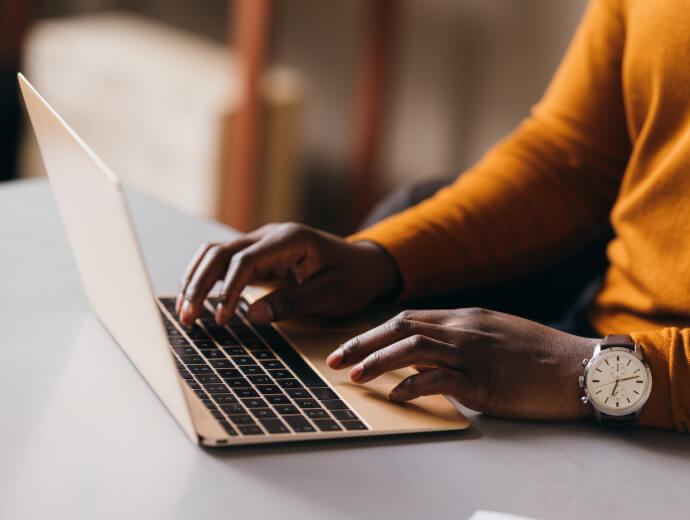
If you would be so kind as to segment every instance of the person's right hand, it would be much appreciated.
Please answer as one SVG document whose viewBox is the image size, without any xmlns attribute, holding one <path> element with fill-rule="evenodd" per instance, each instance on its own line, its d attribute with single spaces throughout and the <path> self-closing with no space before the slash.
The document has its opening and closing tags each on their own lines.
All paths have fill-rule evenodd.
<svg viewBox="0 0 690 520">
<path fill-rule="evenodd" d="M 366 241 L 348 242 L 339 237 L 298 224 L 287 223 L 283 224 L 270 224 L 230 242 L 205 244 L 198 250 L 182 279 L 176 307 L 182 323 L 191 324 L 199 317 L 204 299 L 218 280 L 223 279 L 215 320 L 220 324 L 226 323 L 232 316 L 245 286 L 252 283 L 276 283 L 279 288 L 252 304 L 248 311 L 248 319 L 259 324 L 304 315 L 341 315 L 360 309 L 369 303 L 394 291 L 400 282 L 397 265 L 384 249 L 375 243 Z"/>
</svg>

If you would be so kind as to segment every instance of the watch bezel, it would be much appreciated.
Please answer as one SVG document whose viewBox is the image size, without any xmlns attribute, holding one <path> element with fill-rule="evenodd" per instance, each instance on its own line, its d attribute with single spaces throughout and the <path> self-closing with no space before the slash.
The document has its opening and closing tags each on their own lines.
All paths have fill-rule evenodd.
<svg viewBox="0 0 690 520">
<path fill-rule="evenodd" d="M 619 417 L 637 413 L 644 407 L 651 393 L 652 383 L 651 371 L 648 365 L 637 349 L 633 350 L 627 347 L 617 346 L 608 347 L 604 350 L 601 349 L 601 345 L 597 344 L 593 355 L 585 367 L 583 379 L 583 388 L 586 399 L 596 411 L 611 416 Z M 604 408 L 598 405 L 591 395 L 587 387 L 587 378 L 589 371 L 599 357 L 605 353 L 616 352 L 616 351 L 637 357 L 641 361 L 646 373 L 648 383 L 637 404 L 631 407 L 620 410 Z"/>
</svg>

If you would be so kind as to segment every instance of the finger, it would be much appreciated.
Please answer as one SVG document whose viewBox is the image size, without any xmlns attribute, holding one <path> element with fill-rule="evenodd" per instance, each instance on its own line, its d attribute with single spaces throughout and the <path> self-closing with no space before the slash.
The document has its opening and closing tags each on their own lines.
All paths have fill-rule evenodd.
<svg viewBox="0 0 690 520">
<path fill-rule="evenodd" d="M 337 297 L 338 292 L 335 288 L 336 282 L 330 273 L 324 273 L 318 275 L 301 285 L 277 290 L 255 302 L 249 307 L 247 315 L 252 323 L 263 324 L 273 321 L 278 321 L 294 317 L 318 313 L 327 313 L 331 303 L 330 299 Z"/>
<path fill-rule="evenodd" d="M 225 323 L 233 314 L 239 300 L 241 292 L 255 277 L 260 277 L 277 268 L 289 267 L 302 261 L 307 255 L 310 243 L 308 238 L 304 235 L 299 233 L 288 233 L 277 231 L 263 238 L 232 257 L 222 288 L 219 294 L 219 303 L 216 310 L 216 318 L 219 323 Z M 318 269 L 315 265 L 311 274 Z"/>
<path fill-rule="evenodd" d="M 446 309 L 423 309 L 419 310 L 409 309 L 399 313 L 394 319 L 400 319 L 412 321 L 416 321 L 435 324 L 443 324 L 449 317 L 453 315 L 454 311 L 450 311 Z"/>
<path fill-rule="evenodd" d="M 206 243 L 201 245 L 194 255 L 187 268 L 180 282 L 180 287 L 176 301 L 175 308 L 178 315 L 180 314 L 185 292 L 191 278 L 208 249 L 209 249 L 217 244 L 212 243 Z"/>
<path fill-rule="evenodd" d="M 460 400 L 464 400 L 462 396 L 466 396 L 472 393 L 472 387 L 466 374 L 462 372 L 446 368 L 438 368 L 430 371 L 410 376 L 393 388 L 388 397 L 394 401 L 406 401 L 414 399 L 421 396 L 441 394 L 451 396 Z"/>
<path fill-rule="evenodd" d="M 451 344 L 420 335 L 413 335 L 392 344 L 369 355 L 360 363 L 354 366 L 350 372 L 350 376 L 353 382 L 364 383 L 372 380 L 386 372 L 410 366 L 415 362 L 426 366 L 439 367 L 443 366 L 456 369 L 462 367 L 461 350 Z"/>
<path fill-rule="evenodd" d="M 199 263 L 186 288 L 180 318 L 183 324 L 192 324 L 200 314 L 204 299 L 217 280 L 221 278 L 227 267 L 230 257 L 237 251 L 245 248 L 252 243 L 252 239 L 246 237 L 227 245 L 215 245 L 208 249 Z"/>
<path fill-rule="evenodd" d="M 345 342 L 328 357 L 328 363 L 331 368 L 344 368 L 360 361 L 377 350 L 392 344 L 404 338 L 418 334 L 446 342 L 452 342 L 453 336 L 457 332 L 439 325 L 409 320 L 398 316 L 368 331 Z"/>
</svg>

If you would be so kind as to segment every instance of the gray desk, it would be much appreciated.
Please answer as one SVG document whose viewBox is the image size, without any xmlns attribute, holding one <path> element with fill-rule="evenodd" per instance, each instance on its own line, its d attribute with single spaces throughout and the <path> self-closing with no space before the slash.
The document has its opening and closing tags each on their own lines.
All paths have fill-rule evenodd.
<svg viewBox="0 0 690 520">
<path fill-rule="evenodd" d="M 466 433 L 437 437 L 211 451 L 194 447 L 89 310 L 48 185 L 41 180 L 0 185 L 0 361 L 3 367 L 0 379 L 0 518 L 149 518 L 321 518 L 466 518 L 477 509 L 490 509 L 542 518 L 659 518 L 666 511 L 668 518 L 687 518 L 690 513 L 690 435 L 640 429 L 609 431 L 592 424 L 538 424 L 490 419 L 468 412 L 474 427 Z M 175 291 L 178 276 L 199 242 L 230 237 L 233 232 L 214 223 L 187 216 L 134 193 L 129 197 L 156 290 Z"/>
</svg>

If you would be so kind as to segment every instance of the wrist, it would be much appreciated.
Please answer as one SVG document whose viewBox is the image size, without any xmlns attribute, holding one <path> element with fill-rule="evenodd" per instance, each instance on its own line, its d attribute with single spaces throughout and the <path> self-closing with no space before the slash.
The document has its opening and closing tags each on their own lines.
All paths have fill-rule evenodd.
<svg viewBox="0 0 690 520">
<path fill-rule="evenodd" d="M 372 283 L 376 286 L 376 291 L 378 298 L 396 297 L 401 291 L 403 284 L 403 279 L 397 263 L 385 248 L 375 242 L 368 240 L 357 240 L 351 243 L 358 247 L 361 251 L 365 253 L 366 261 L 366 269 L 370 274 Z"/>
</svg>

